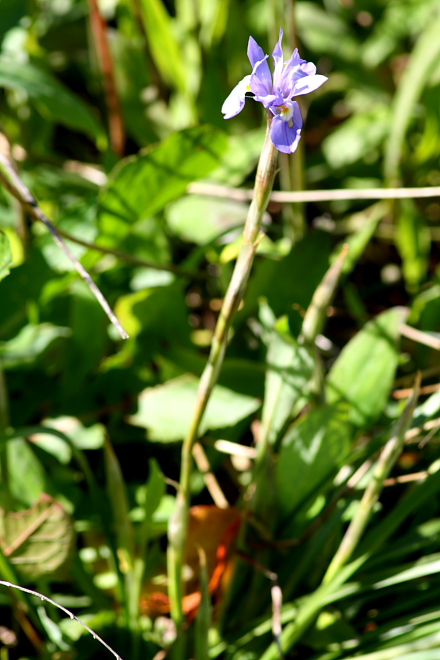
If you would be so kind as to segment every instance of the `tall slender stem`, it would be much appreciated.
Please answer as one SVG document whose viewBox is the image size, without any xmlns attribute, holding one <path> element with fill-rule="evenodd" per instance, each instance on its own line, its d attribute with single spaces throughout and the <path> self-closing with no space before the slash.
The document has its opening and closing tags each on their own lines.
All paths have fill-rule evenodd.
<svg viewBox="0 0 440 660">
<path fill-rule="evenodd" d="M 201 377 L 193 416 L 189 430 L 182 447 L 181 475 L 176 509 L 169 525 L 168 569 L 169 591 L 173 619 L 179 628 L 183 620 L 182 599 L 183 595 L 182 578 L 183 559 L 188 527 L 190 492 L 190 480 L 192 468 L 192 452 L 194 444 L 198 438 L 199 427 L 213 389 L 217 381 L 227 343 L 228 333 L 234 316 L 243 297 L 257 248 L 262 219 L 268 203 L 276 171 L 277 152 L 270 138 L 268 125 L 266 136 L 258 166 L 254 190 L 254 197 L 250 206 L 244 230 L 242 245 L 217 323 L 207 364 Z"/>
</svg>

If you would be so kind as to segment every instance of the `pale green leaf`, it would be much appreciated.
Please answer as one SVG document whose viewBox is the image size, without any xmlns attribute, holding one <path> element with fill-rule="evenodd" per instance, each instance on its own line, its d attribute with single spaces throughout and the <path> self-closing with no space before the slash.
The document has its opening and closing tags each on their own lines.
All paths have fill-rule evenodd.
<svg viewBox="0 0 440 660">
<path fill-rule="evenodd" d="M 307 395 L 308 391 L 308 384 L 312 376 L 314 361 L 309 351 L 303 346 L 299 346 L 295 339 L 281 329 L 282 323 L 277 323 L 268 305 L 262 302 L 260 310 L 260 319 L 266 327 L 263 336 L 264 341 L 267 346 L 265 393 L 262 415 L 262 424 L 260 440 L 263 444 L 267 442 L 272 445 L 289 418 L 293 414 L 295 405 L 299 399 Z"/>
<path fill-rule="evenodd" d="M 367 323 L 363 329 L 348 342 L 332 367 L 327 378 L 326 390 L 328 401 L 332 403 L 340 400 L 349 401 L 351 408 L 350 417 L 353 423 L 361 427 L 369 426 L 374 422 L 384 409 L 390 393 L 398 361 L 397 342 L 400 327 L 407 315 L 407 308 L 396 307 L 386 311 Z"/>
<path fill-rule="evenodd" d="M 174 234 L 187 241 L 202 245 L 208 243 L 231 228 L 241 227 L 245 222 L 248 211 L 248 204 L 229 200 L 196 195 L 189 195 L 178 200 L 168 207 L 166 213 L 167 223 Z"/>
<path fill-rule="evenodd" d="M 342 464 L 348 453 L 352 436 L 352 428 L 348 418 L 348 411 L 346 406 L 336 405 L 325 405 L 310 411 L 291 427 L 282 440 L 282 446 L 276 466 L 276 481 L 280 507 L 284 515 L 288 515 L 307 499 L 315 489 L 325 482 Z"/>
<path fill-rule="evenodd" d="M 116 238 L 124 237 L 130 230 L 132 225 L 139 220 L 150 217 L 165 207 L 165 205 L 181 196 L 186 190 L 189 183 L 205 176 L 219 164 L 221 155 L 227 145 L 227 138 L 223 133 L 212 127 L 206 126 L 183 130 L 172 135 L 162 143 L 153 146 L 135 156 L 131 156 L 120 161 L 111 174 L 107 185 L 101 194 L 100 201 L 99 222 L 104 235 Z"/>
<path fill-rule="evenodd" d="M 198 378 L 189 374 L 170 381 L 162 385 L 144 390 L 139 397 L 139 408 L 137 413 L 129 417 L 130 423 L 147 429 L 149 440 L 159 442 L 169 442 L 181 440 L 185 437 L 190 425 L 195 405 L 198 386 Z M 239 394 L 221 386 L 216 386 L 213 391 L 201 424 L 200 433 L 204 433 L 209 430 L 234 426 L 237 422 L 248 417 L 259 408 L 260 404 L 257 399 Z"/>
<path fill-rule="evenodd" d="M 39 325 L 34 325 L 30 324 L 26 326 L 12 339 L 6 342 L 0 343 L 0 356 L 5 368 L 26 364 L 34 362 L 37 357 L 44 352 L 49 345 L 56 339 L 60 337 L 66 337 L 70 335 L 70 331 L 68 328 L 60 327 L 48 323 L 44 323 Z"/>
</svg>

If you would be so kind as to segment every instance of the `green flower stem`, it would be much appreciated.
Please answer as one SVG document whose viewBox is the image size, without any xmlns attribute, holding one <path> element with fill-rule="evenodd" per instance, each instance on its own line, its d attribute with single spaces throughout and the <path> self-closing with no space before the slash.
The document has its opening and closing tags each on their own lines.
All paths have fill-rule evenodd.
<svg viewBox="0 0 440 660">
<path fill-rule="evenodd" d="M 187 536 L 190 496 L 190 481 L 192 466 L 192 449 L 198 438 L 199 427 L 211 394 L 219 375 L 225 352 L 230 326 L 244 294 L 258 244 L 263 216 L 268 203 L 276 171 L 277 151 L 270 138 L 268 125 L 265 139 L 257 171 L 253 199 L 250 206 L 244 230 L 242 245 L 217 323 L 207 364 L 201 377 L 193 416 L 189 431 L 183 443 L 182 452 L 180 487 L 177 498 L 177 506 L 169 525 L 168 569 L 169 591 L 172 615 L 178 629 L 183 621 L 182 600 L 183 596 L 182 573 L 184 550 Z"/>
</svg>

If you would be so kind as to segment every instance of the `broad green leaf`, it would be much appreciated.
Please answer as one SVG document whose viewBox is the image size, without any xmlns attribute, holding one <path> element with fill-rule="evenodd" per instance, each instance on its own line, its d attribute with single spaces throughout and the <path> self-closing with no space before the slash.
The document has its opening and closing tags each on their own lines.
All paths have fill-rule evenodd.
<svg viewBox="0 0 440 660">
<path fill-rule="evenodd" d="M 248 204 L 222 199 L 196 195 L 190 195 L 180 199 L 167 207 L 166 218 L 168 225 L 174 234 L 184 240 L 200 245 L 206 244 L 225 233 L 230 228 L 243 227 L 248 211 Z"/>
<path fill-rule="evenodd" d="M 54 326 L 49 323 L 44 323 L 39 325 L 28 325 L 23 328 L 15 338 L 6 342 L 0 343 L 0 357 L 5 368 L 8 368 L 32 363 L 56 339 L 60 337 L 68 337 L 71 333 L 68 328 Z"/>
<path fill-rule="evenodd" d="M 158 386 L 144 390 L 139 397 L 139 411 L 128 418 L 130 423 L 147 429 L 149 440 L 157 442 L 171 442 L 181 440 L 186 436 L 192 417 L 196 400 L 199 379 L 189 374 Z M 209 429 L 217 429 L 233 426 L 241 420 L 249 416 L 258 409 L 260 405 L 259 401 L 251 397 L 239 394 L 223 387 L 217 385 L 214 389 L 201 424 L 200 433 L 204 433 Z"/>
<path fill-rule="evenodd" d="M 349 421 L 347 407 L 339 405 L 324 405 L 309 412 L 291 427 L 283 438 L 281 449 L 277 463 L 275 473 L 279 502 L 282 513 L 286 516 L 292 512 L 301 504 L 342 465 L 348 453 L 352 436 L 352 427 Z"/>
<path fill-rule="evenodd" d="M 348 342 L 332 367 L 327 378 L 326 387 L 327 398 L 330 403 L 342 400 L 350 402 L 350 420 L 359 427 L 368 427 L 374 422 L 384 409 L 390 393 L 398 361 L 397 342 L 400 327 L 407 315 L 407 308 L 396 307 L 386 311 L 367 323 L 363 329 Z"/>
<path fill-rule="evenodd" d="M 260 442 L 264 445 L 265 443 L 274 444 L 280 432 L 294 411 L 294 407 L 298 400 L 307 395 L 309 382 L 313 371 L 314 361 L 310 353 L 305 347 L 298 344 L 282 326 L 283 320 L 277 322 L 269 307 L 263 302 L 260 309 L 260 319 L 264 327 L 263 339 L 267 347 L 265 393 L 262 415 L 262 426 L 260 434 Z"/>
<path fill-rule="evenodd" d="M 0 280 L 4 279 L 8 275 L 10 271 L 9 267 L 12 263 L 12 253 L 10 245 L 9 240 L 6 235 L 2 232 L 0 232 Z"/>
<path fill-rule="evenodd" d="M 180 346 L 189 345 L 190 325 L 189 327 L 187 308 L 185 303 L 183 287 L 181 282 L 175 282 L 167 286 L 157 287 L 150 289 L 144 289 L 120 298 L 115 307 L 116 314 L 133 339 L 140 333 L 147 338 L 147 342 L 143 349 L 150 355 L 157 351 L 162 351 L 164 342 Z"/>
<path fill-rule="evenodd" d="M 227 145 L 226 135 L 211 126 L 205 126 L 183 130 L 172 135 L 163 142 L 146 149 L 138 155 L 123 159 L 112 172 L 100 199 L 99 221 L 104 237 L 122 238 L 129 233 L 132 225 L 139 220 L 150 217 L 165 207 L 165 205 L 182 195 L 191 181 L 204 177 L 219 164 L 221 155 Z"/>
<path fill-rule="evenodd" d="M 57 458 L 62 464 L 68 464 L 72 457 L 72 449 L 69 443 L 61 437 L 48 433 L 47 429 L 52 429 L 66 435 L 72 444 L 79 449 L 100 449 L 104 445 L 105 431 L 105 427 L 98 423 L 88 427 L 83 426 L 81 422 L 75 417 L 64 416 L 53 419 L 46 419 L 42 421 L 41 431 L 38 427 L 34 427 L 31 438 L 32 442 Z"/>
<path fill-rule="evenodd" d="M 85 103 L 54 77 L 50 73 L 30 63 L 16 62 L 4 57 L 0 57 L 0 87 L 19 90 L 25 92 L 35 103 L 39 111 L 51 121 L 57 122 L 76 130 L 85 133 L 94 139 L 102 137 L 104 133 L 97 120 Z"/>
<path fill-rule="evenodd" d="M 7 455 L 9 471 L 10 486 L 13 497 L 23 504 L 30 506 L 36 501 L 47 488 L 46 478 L 43 467 L 28 442 L 23 438 L 17 437 L 8 441 L 7 446 Z"/>
<path fill-rule="evenodd" d="M 440 55 L 440 41 L 438 37 L 440 30 L 440 12 L 433 8 L 432 20 L 427 21 L 424 30 L 419 37 L 398 85 L 393 101 L 391 127 L 385 150 L 384 172 L 389 185 L 394 185 L 398 182 L 399 167 L 405 143 L 405 138 L 415 107 Z"/>
<path fill-rule="evenodd" d="M 47 494 L 42 494 L 39 499 L 29 510 L 16 512 L 2 512 L 4 536 L 1 541 L 3 553 L 7 556 L 20 575 L 27 580 L 35 580 L 43 576 L 51 576 L 65 565 L 73 548 L 74 538 L 73 522 L 64 510 L 61 504 Z"/>
</svg>

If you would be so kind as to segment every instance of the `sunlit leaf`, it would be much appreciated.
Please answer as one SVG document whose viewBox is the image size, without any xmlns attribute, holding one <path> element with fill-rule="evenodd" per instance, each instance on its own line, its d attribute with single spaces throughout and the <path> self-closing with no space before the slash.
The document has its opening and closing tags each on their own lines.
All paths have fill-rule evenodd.
<svg viewBox="0 0 440 660">
<path fill-rule="evenodd" d="M 349 421 L 347 406 L 335 405 L 319 407 L 300 418 L 288 431 L 282 440 L 281 450 L 277 461 L 275 474 L 280 507 L 284 515 L 291 513 L 302 503 L 340 467 L 348 453 L 352 436 L 352 427 Z"/>
<path fill-rule="evenodd" d="M 113 171 L 101 196 L 99 219 L 101 228 L 105 236 L 123 237 L 130 231 L 131 225 L 141 219 L 147 218 L 155 214 L 167 204 L 182 195 L 191 181 L 204 177 L 220 163 L 220 157 L 227 145 L 226 136 L 218 130 L 208 126 L 204 126 L 181 131 L 172 135 L 162 143 L 149 148 L 137 156 L 132 156 L 122 160 Z"/>
<path fill-rule="evenodd" d="M 147 429 L 149 439 L 158 442 L 169 442 L 181 440 L 185 437 L 191 421 L 196 399 L 198 384 L 198 379 L 188 374 L 156 387 L 146 389 L 139 397 L 139 411 L 129 418 L 130 423 Z M 215 429 L 228 427 L 249 416 L 258 409 L 260 405 L 259 401 L 251 397 L 239 394 L 218 385 L 214 389 L 201 424 L 201 434 L 210 429 Z"/>
<path fill-rule="evenodd" d="M 370 425 L 383 411 L 390 393 L 398 359 L 396 343 L 399 336 L 399 329 L 407 315 L 407 309 L 396 307 L 384 312 L 374 319 L 366 324 L 365 328 L 352 338 L 344 348 L 332 367 L 328 375 L 326 389 L 329 402 L 344 400 L 349 402 L 351 407 L 350 418 L 357 426 L 364 427 Z"/>
</svg>

